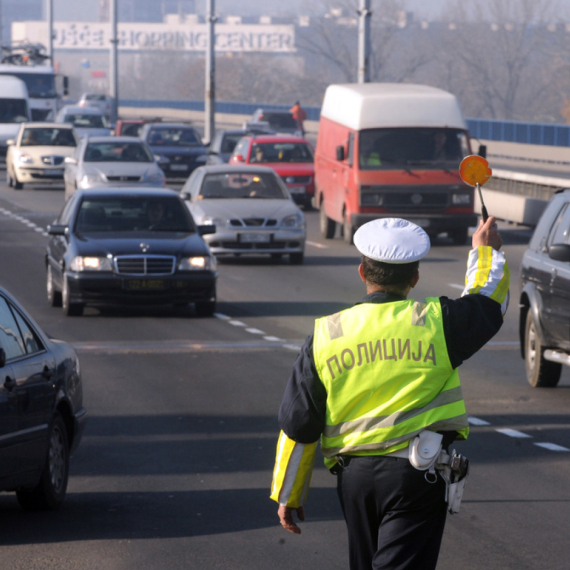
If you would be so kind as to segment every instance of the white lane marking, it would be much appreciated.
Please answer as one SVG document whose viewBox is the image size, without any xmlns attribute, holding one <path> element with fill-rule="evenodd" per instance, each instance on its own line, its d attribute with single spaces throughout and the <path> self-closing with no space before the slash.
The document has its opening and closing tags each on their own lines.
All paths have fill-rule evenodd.
<svg viewBox="0 0 570 570">
<path fill-rule="evenodd" d="M 536 443 L 535 441 L 534 445 L 553 451 L 562 452 L 569 452 L 570 450 L 570 449 L 567 448 L 556 444 L 550 443 Z"/>
<path fill-rule="evenodd" d="M 288 344 L 283 346 L 284 348 L 298 352 L 301 348 L 302 345 L 300 344 Z"/>
<path fill-rule="evenodd" d="M 229 320 L 232 318 L 228 316 L 220 313 L 214 313 L 214 316 L 219 319 L 224 320 Z"/>
<path fill-rule="evenodd" d="M 468 423 L 472 425 L 480 426 L 484 426 L 491 425 L 490 423 L 484 420 L 475 417 L 469 416 L 468 419 Z"/>
<path fill-rule="evenodd" d="M 305 242 L 307 245 L 311 245 L 311 246 L 323 249 L 328 249 L 328 246 L 319 243 L 317 242 L 307 241 Z"/>
<path fill-rule="evenodd" d="M 265 332 L 255 328 L 245 328 L 246 332 L 253 334 L 257 334 L 264 335 L 268 333 L 265 333 Z"/>
<path fill-rule="evenodd" d="M 34 230 L 36 232 L 43 233 L 46 231 L 42 228 L 36 227 Z"/>
<path fill-rule="evenodd" d="M 263 339 L 272 342 L 284 342 L 283 339 L 273 336 L 264 336 Z"/>
<path fill-rule="evenodd" d="M 461 290 L 464 290 L 465 287 L 466 286 L 457 284 L 451 283 L 448 284 L 449 287 Z"/>
<path fill-rule="evenodd" d="M 519 341 L 491 341 L 493 342 L 489 342 L 484 346 L 517 346 L 521 345 Z"/>
<path fill-rule="evenodd" d="M 524 433 L 517 430 L 506 428 L 497 428 L 496 431 L 510 437 L 519 438 L 530 438 L 533 437 L 529 435 Z"/>
<path fill-rule="evenodd" d="M 246 324 L 240 321 L 236 320 L 228 320 L 229 324 L 240 327 L 246 327 Z"/>
</svg>

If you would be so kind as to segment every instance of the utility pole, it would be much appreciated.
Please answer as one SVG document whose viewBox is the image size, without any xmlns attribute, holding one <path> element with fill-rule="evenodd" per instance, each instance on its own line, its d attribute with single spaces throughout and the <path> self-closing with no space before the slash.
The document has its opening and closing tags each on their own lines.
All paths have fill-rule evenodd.
<svg viewBox="0 0 570 570">
<path fill-rule="evenodd" d="M 117 30 L 118 12 L 118 0 L 111 0 L 110 12 L 111 32 L 110 69 L 109 79 L 110 87 L 110 95 L 112 98 L 111 121 L 114 124 L 118 118 L 119 95 L 118 82 L 118 34 Z"/>
<path fill-rule="evenodd" d="M 2 24 L 2 0 L 0 0 L 0 47 L 1 47 L 3 43 Z"/>
<path fill-rule="evenodd" d="M 211 142 L 213 138 L 215 129 L 215 23 L 217 19 L 215 15 L 215 0 L 207 0 L 207 8 L 206 19 L 208 24 L 205 74 L 205 138 L 206 142 Z"/>
<path fill-rule="evenodd" d="M 370 26 L 372 11 L 371 13 L 370 6 L 371 0 L 360 0 L 359 10 L 357 11 L 359 18 L 359 27 L 358 31 L 359 35 L 358 40 L 358 83 L 366 83 L 370 81 L 369 60 L 370 62 Z"/>
<path fill-rule="evenodd" d="M 53 46 L 54 25 L 53 12 L 53 0 L 47 0 L 48 34 L 48 55 L 50 59 L 50 64 L 53 68 L 54 65 Z"/>
</svg>

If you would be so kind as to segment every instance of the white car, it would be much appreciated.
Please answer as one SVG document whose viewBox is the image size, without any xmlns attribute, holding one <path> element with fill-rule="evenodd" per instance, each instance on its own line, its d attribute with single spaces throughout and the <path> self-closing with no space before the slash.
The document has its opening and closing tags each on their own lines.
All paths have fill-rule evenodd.
<svg viewBox="0 0 570 570">
<path fill-rule="evenodd" d="M 203 237 L 215 256 L 226 254 L 240 255 L 247 254 L 270 254 L 273 260 L 278 260 L 284 255 L 288 255 L 292 264 L 303 264 L 306 230 L 304 216 L 293 200 L 281 178 L 269 167 L 241 165 L 233 166 L 225 165 L 202 166 L 195 170 L 181 190 L 181 194 L 198 225 L 215 225 L 216 231 Z"/>
<path fill-rule="evenodd" d="M 6 177 L 8 186 L 20 191 L 26 183 L 61 183 L 63 179 L 65 158 L 74 155 L 78 142 L 72 125 L 40 122 L 36 123 L 28 122 L 22 124 L 16 138 L 8 141 L 8 149 L 6 159 Z"/>
<path fill-rule="evenodd" d="M 78 107 L 90 107 L 97 108 L 103 112 L 106 117 L 110 117 L 112 109 L 113 98 L 108 95 L 104 94 L 96 93 L 83 93 L 77 103 Z"/>
<path fill-rule="evenodd" d="M 97 187 L 131 187 L 135 186 L 148 187 L 165 187 L 165 176 L 148 146 L 141 139 L 134 137 L 121 137 L 107 136 L 105 137 L 86 137 L 81 140 L 74 156 L 66 158 L 64 175 L 66 200 L 76 189 L 83 189 Z"/>
<path fill-rule="evenodd" d="M 109 136 L 111 133 L 109 124 L 105 116 L 101 110 L 94 107 L 83 107 L 66 105 L 56 114 L 55 122 L 60 123 L 68 123 L 73 125 L 79 138 L 86 136 Z"/>
</svg>

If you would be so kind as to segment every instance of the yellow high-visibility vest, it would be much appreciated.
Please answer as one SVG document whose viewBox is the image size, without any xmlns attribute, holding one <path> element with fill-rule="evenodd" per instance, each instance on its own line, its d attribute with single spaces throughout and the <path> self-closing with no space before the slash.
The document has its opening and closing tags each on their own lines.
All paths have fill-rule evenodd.
<svg viewBox="0 0 570 570">
<path fill-rule="evenodd" d="M 404 448 L 411 439 L 424 429 L 435 431 L 457 431 L 460 439 L 466 439 L 469 431 L 467 418 L 458 372 L 451 367 L 444 335 L 441 306 L 438 298 L 429 298 L 422 302 L 408 300 L 385 303 L 364 303 L 327 317 L 316 320 L 313 346 L 316 368 L 327 392 L 326 425 L 320 442 L 326 465 L 330 467 L 336 462 L 335 457 L 340 454 L 361 455 L 378 455 Z"/>
</svg>

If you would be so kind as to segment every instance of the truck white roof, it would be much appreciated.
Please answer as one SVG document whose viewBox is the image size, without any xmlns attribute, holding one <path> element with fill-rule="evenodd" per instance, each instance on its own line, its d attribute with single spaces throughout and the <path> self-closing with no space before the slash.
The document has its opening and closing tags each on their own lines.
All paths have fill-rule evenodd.
<svg viewBox="0 0 570 570">
<path fill-rule="evenodd" d="M 8 75 L 0 75 L 0 98 L 4 99 L 17 98 L 21 98 L 28 99 L 28 93 L 26 85 L 22 80 L 14 76 Z"/>
<path fill-rule="evenodd" d="M 344 84 L 330 85 L 326 91 L 320 115 L 354 130 L 389 127 L 442 127 L 467 129 L 457 98 L 452 94 L 443 90 L 426 85 L 395 83 L 366 83 L 362 84 Z"/>
</svg>

